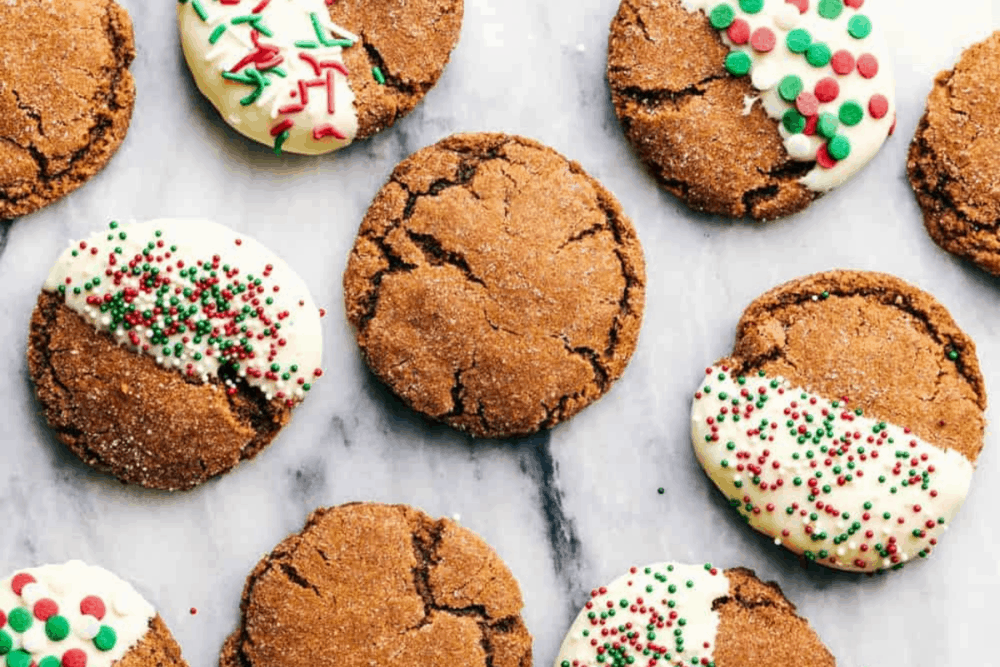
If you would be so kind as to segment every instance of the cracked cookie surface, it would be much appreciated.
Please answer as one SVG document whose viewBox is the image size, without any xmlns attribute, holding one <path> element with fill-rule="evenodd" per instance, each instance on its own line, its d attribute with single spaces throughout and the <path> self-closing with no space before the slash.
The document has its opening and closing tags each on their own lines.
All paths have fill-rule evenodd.
<svg viewBox="0 0 1000 667">
<path fill-rule="evenodd" d="M 927 102 L 927 108 L 911 143 L 907 167 L 909 179 L 923 213 L 925 226 L 932 239 L 945 250 L 970 260 L 991 273 L 1000 275 L 1000 135 L 995 131 L 1000 117 L 1000 95 L 995 82 L 996 73 L 1000 67 L 1000 31 L 966 50 L 953 70 L 940 73 L 936 78 Z"/>
<path fill-rule="evenodd" d="M 259 389 L 238 382 L 236 392 L 229 396 L 219 380 L 203 383 L 186 377 L 179 371 L 162 367 L 150 356 L 136 354 L 121 346 L 106 332 L 100 332 L 64 303 L 60 295 L 42 291 L 31 319 L 28 353 L 28 368 L 45 416 L 59 440 L 88 465 L 110 473 L 127 483 L 167 490 L 190 488 L 226 471 L 261 451 L 290 419 L 291 409 L 280 400 L 267 401 Z"/>
<path fill-rule="evenodd" d="M 134 80 L 127 69 L 135 56 L 132 25 L 128 13 L 112 0 L 27 0 L 0 3 L 0 25 L 17 27 L 8 31 L 6 47 L 0 61 L 0 220 L 28 214 L 74 191 L 104 167 L 123 141 L 129 125 L 135 98 Z"/>
<path fill-rule="evenodd" d="M 746 113 L 747 99 L 760 95 L 747 78 L 732 77 L 724 65 L 729 50 L 703 13 L 687 11 L 678 0 L 623 0 L 611 26 L 608 49 L 608 76 L 614 107 L 628 140 L 663 188 L 684 200 L 691 208 L 734 218 L 772 219 L 790 215 L 807 207 L 818 195 L 798 181 L 813 168 L 814 162 L 797 162 L 788 155 L 776 121 L 768 117 L 760 104 L 755 104 Z"/>
<path fill-rule="evenodd" d="M 718 364 L 729 366 L 736 375 L 764 371 L 768 377 L 781 376 L 796 385 L 832 401 L 848 396 L 850 409 L 862 409 L 866 415 L 910 428 L 917 436 L 941 448 L 955 450 L 974 463 L 983 445 L 986 393 L 973 341 L 961 331 L 945 308 L 930 295 L 888 274 L 842 270 L 817 274 L 792 281 L 763 294 L 746 309 L 739 323 L 733 355 Z"/>
<path fill-rule="evenodd" d="M 448 519 L 434 520 L 417 509 L 399 505 L 350 504 L 313 512 L 302 531 L 286 539 L 260 561 L 247 580 L 242 599 L 240 628 L 227 639 L 220 656 L 220 667 L 296 667 L 338 665 L 349 667 L 428 667 L 445 664 L 461 667 L 532 667 L 531 637 L 519 614 L 524 603 L 517 582 L 495 552 L 475 534 Z"/>
<path fill-rule="evenodd" d="M 479 437 L 504 437 L 526 434 L 560 423 L 603 395 L 623 372 L 636 346 L 644 306 L 645 272 L 642 251 L 634 229 L 611 194 L 574 163 L 532 140 L 498 134 L 455 135 L 402 161 L 376 197 L 360 229 L 344 278 L 346 309 L 365 358 L 374 373 L 415 410 Z"/>
</svg>

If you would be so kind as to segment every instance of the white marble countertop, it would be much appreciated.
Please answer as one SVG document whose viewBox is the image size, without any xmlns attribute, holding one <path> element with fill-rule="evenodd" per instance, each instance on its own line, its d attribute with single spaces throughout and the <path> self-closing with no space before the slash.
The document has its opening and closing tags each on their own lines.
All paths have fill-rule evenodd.
<svg viewBox="0 0 1000 667">
<path fill-rule="evenodd" d="M 586 592 L 634 565 L 667 559 L 754 568 L 763 578 L 777 580 L 845 667 L 995 664 L 993 603 L 1000 595 L 1000 565 L 992 554 L 1000 539 L 996 497 L 1000 464 L 995 428 L 990 428 L 969 500 L 931 560 L 896 573 L 871 578 L 800 567 L 795 558 L 744 528 L 697 466 L 688 439 L 688 394 L 707 364 L 729 351 L 740 310 L 757 294 L 786 279 L 839 266 L 892 272 L 934 293 L 977 343 L 988 390 L 1000 390 L 1000 282 L 940 251 L 925 234 L 904 174 L 905 154 L 935 73 L 952 65 L 962 48 L 1000 26 L 997 0 L 886 0 L 865 10 L 890 27 L 898 81 L 899 121 L 896 135 L 861 176 L 793 218 L 765 225 L 726 222 L 691 213 L 657 187 L 631 153 L 614 117 L 604 76 L 607 30 L 618 0 L 467 0 L 462 38 L 440 83 L 414 113 L 390 131 L 326 158 L 278 157 L 229 130 L 196 92 L 183 63 L 170 0 L 122 0 L 136 26 L 138 101 L 129 137 L 108 168 L 84 188 L 43 212 L 0 226 L 0 341 L 2 428 L 0 571 L 76 557 L 102 565 L 130 580 L 160 609 L 193 667 L 213 666 L 225 636 L 234 629 L 243 579 L 260 556 L 301 525 L 312 508 L 354 499 L 412 503 L 435 515 L 454 515 L 493 544 L 521 582 L 537 665 L 547 667 Z M 627 373 L 605 399 L 552 432 L 514 443 L 476 443 L 444 427 L 429 425 L 406 409 L 366 372 L 342 313 L 341 276 L 355 231 L 371 199 L 398 160 L 454 131 L 501 130 L 535 137 L 576 160 L 614 192 L 636 224 L 646 251 L 649 279 L 647 313 L 639 349 Z M 50 265 L 67 243 L 117 219 L 125 221 L 167 216 L 207 216 L 261 240 L 295 265 L 329 315 L 325 321 L 324 377 L 275 443 L 254 461 L 191 492 L 170 495 L 129 488 L 84 466 L 55 441 L 39 418 L 25 367 L 25 340 L 31 308 Z"/>
</svg>

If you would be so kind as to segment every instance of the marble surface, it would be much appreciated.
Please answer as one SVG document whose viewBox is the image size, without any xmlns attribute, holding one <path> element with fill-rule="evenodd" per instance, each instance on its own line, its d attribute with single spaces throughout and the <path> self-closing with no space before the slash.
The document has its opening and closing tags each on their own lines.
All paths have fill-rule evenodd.
<svg viewBox="0 0 1000 667">
<path fill-rule="evenodd" d="M 630 565 L 667 559 L 754 568 L 764 578 L 777 580 L 844 666 L 993 664 L 995 621 L 986 604 L 1000 597 L 1000 571 L 992 549 L 1000 543 L 995 493 L 1000 466 L 995 428 L 990 427 L 971 495 L 932 559 L 887 576 L 867 577 L 801 568 L 795 558 L 744 528 L 697 466 L 688 441 L 688 394 L 707 365 L 728 351 L 740 311 L 756 295 L 781 281 L 822 269 L 850 267 L 890 271 L 936 294 L 977 343 L 989 391 L 1000 387 L 1000 282 L 940 252 L 926 236 L 904 175 L 905 153 L 935 72 L 951 65 L 963 46 L 985 37 L 1000 21 L 997 0 L 964 0 L 950 5 L 922 0 L 870 0 L 866 8 L 889 29 L 898 79 L 898 133 L 861 176 L 793 218 L 766 225 L 736 224 L 690 213 L 646 176 L 618 129 L 604 77 L 606 35 L 618 0 L 467 0 L 461 41 L 440 83 L 412 115 L 389 132 L 325 158 L 277 157 L 228 129 L 196 92 L 183 64 L 170 0 L 122 0 L 136 23 L 138 103 L 129 137 L 109 168 L 75 194 L 35 215 L 0 225 L 0 365 L 0 401 L 5 406 L 0 469 L 0 507 L 4 508 L 0 571 L 75 557 L 106 566 L 131 581 L 159 607 L 193 667 L 213 666 L 224 637 L 234 628 L 242 583 L 255 561 L 320 506 L 358 499 L 411 503 L 437 515 L 455 515 L 494 545 L 522 583 L 537 665 L 548 666 L 586 591 L 615 577 Z M 417 149 L 460 130 L 500 130 L 534 136 L 580 162 L 615 193 L 635 222 L 647 253 L 649 280 L 647 315 L 639 348 L 626 375 L 604 400 L 551 432 L 514 443 L 474 442 L 442 426 L 429 425 L 402 406 L 365 371 L 342 313 L 340 280 L 354 233 L 368 204 L 396 162 Z M 258 238 L 296 265 L 320 304 L 326 306 L 324 377 L 278 440 L 254 461 L 194 491 L 172 495 L 128 488 L 83 466 L 52 438 L 37 412 L 24 364 L 28 316 L 49 267 L 70 238 L 79 238 L 113 220 L 139 220 L 163 216 L 207 216 Z"/>
</svg>

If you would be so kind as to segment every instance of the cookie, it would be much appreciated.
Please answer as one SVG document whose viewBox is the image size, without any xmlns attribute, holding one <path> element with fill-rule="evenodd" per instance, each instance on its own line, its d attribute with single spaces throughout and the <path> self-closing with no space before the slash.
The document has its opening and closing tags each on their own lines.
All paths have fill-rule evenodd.
<svg viewBox="0 0 1000 667">
<path fill-rule="evenodd" d="M 400 164 L 372 203 L 361 227 L 344 276 L 346 310 L 364 357 L 375 374 L 415 410 L 479 437 L 505 437 L 528 434 L 564 421 L 603 395 L 622 374 L 636 346 L 644 306 L 645 272 L 642 251 L 634 229 L 613 196 L 576 164 L 532 140 L 499 134 L 456 135 L 418 152 Z"/>
<path fill-rule="evenodd" d="M 966 50 L 953 70 L 938 74 L 928 99 L 926 112 L 919 124 L 910 147 L 907 168 L 909 179 L 923 214 L 925 226 L 932 239 L 942 248 L 956 255 L 970 260 L 991 273 L 1000 275 L 1000 238 L 997 227 L 1000 216 L 1000 160 L 997 156 L 1000 140 L 994 132 L 995 122 L 1000 116 L 1000 94 L 994 82 L 1000 63 L 1000 31 L 986 40 Z"/>
<path fill-rule="evenodd" d="M 0 25 L 17 28 L 7 31 L 4 54 L 0 61 L 0 220 L 29 214 L 76 190 L 104 167 L 121 145 L 129 126 L 135 100 L 135 84 L 128 69 L 135 55 L 133 31 L 128 13 L 112 0 L 71 0 L 55 3 L 45 0 L 22 0 L 0 3 Z"/>
<path fill-rule="evenodd" d="M 591 597 L 570 628 L 555 660 L 555 667 L 654 667 L 658 665 L 701 665 L 707 667 L 743 667 L 756 664 L 774 667 L 834 667 L 835 661 L 807 622 L 795 614 L 795 606 L 786 600 L 776 583 L 762 583 L 751 570 L 736 568 L 723 571 L 709 565 L 699 566 L 660 562 L 643 568 L 635 568 L 607 585 L 591 591 Z"/>
<path fill-rule="evenodd" d="M 183 50 L 196 84 L 229 125 L 247 137 L 273 147 L 278 155 L 283 151 L 314 155 L 333 151 L 385 129 L 410 112 L 439 78 L 459 37 L 464 7 L 463 0 L 192 0 L 179 0 L 177 8 Z"/>
<path fill-rule="evenodd" d="M 401 505 L 350 504 L 313 512 L 302 532 L 287 538 L 259 562 L 247 580 L 242 600 L 240 628 L 229 637 L 221 652 L 220 667 L 322 667 L 344 663 L 388 667 L 429 667 L 448 664 L 458 667 L 532 667 L 531 637 L 520 615 L 523 602 L 517 582 L 495 552 L 475 534 L 448 519 L 434 520 L 419 510 Z"/>
<path fill-rule="evenodd" d="M 899 567 L 932 551 L 968 493 L 977 457 L 982 449 L 986 395 L 974 345 L 933 297 L 887 274 L 834 270 L 802 278 L 773 289 L 750 304 L 740 320 L 733 354 L 710 367 L 694 396 L 691 419 L 695 455 L 714 483 L 751 526 L 806 559 L 837 569 L 866 572 Z"/>
<path fill-rule="evenodd" d="M 188 489 L 256 455 L 274 438 L 321 373 L 320 314 L 303 282 L 288 265 L 256 241 L 207 220 L 159 220 L 120 227 L 112 222 L 109 230 L 71 244 L 51 270 L 31 318 L 27 363 L 44 413 L 59 439 L 85 462 L 128 483 L 162 489 Z"/>
<path fill-rule="evenodd" d="M 895 96 L 890 57 L 878 26 L 861 9 L 863 0 L 623 0 L 612 24 L 609 42 L 608 75 L 614 106 L 628 140 L 662 186 L 694 209 L 736 218 L 770 219 L 789 215 L 807 207 L 814 199 L 849 179 L 876 154 L 895 124 Z"/>
<path fill-rule="evenodd" d="M 0 653 L 9 667 L 188 667 L 176 642 L 160 616 L 129 584 L 106 570 L 77 561 L 71 561 L 64 564 L 45 565 L 18 571 L 0 582 Z"/>
</svg>

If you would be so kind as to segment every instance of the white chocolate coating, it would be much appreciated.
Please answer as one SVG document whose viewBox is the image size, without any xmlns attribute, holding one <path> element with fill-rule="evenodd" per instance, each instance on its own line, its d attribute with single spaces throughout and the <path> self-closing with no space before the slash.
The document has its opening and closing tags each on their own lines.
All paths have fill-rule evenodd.
<svg viewBox="0 0 1000 667">
<path fill-rule="evenodd" d="M 712 607 L 714 601 L 729 594 L 729 582 L 724 573 L 713 568 L 672 563 L 659 563 L 641 568 L 632 568 L 629 573 L 592 592 L 591 598 L 572 624 L 559 650 L 554 667 L 606 667 L 615 663 L 614 656 L 627 660 L 633 658 L 635 667 L 644 667 L 653 659 L 664 665 L 690 665 L 695 658 L 700 665 L 711 663 L 720 619 Z"/>
<path fill-rule="evenodd" d="M 267 145 L 274 145 L 281 132 L 276 130 L 288 121 L 292 123 L 280 150 L 311 155 L 326 153 L 346 146 L 355 138 L 358 128 L 354 94 L 350 86 L 342 56 L 343 46 L 330 44 L 358 41 L 356 37 L 331 23 L 325 0 L 271 0 L 266 4 L 259 0 L 228 0 L 237 4 L 223 4 L 222 0 L 182 0 L 177 6 L 182 46 L 188 64 L 198 87 L 233 128 L 250 138 Z M 258 85 L 223 78 L 223 72 L 243 76 L 261 77 L 266 83 L 260 96 L 245 104 Z M 312 16 L 317 17 L 326 45 L 320 43 Z M 245 59 L 258 52 L 262 69 Z M 248 17 L 260 17 L 257 23 L 244 21 Z M 314 43 L 314 48 L 303 48 L 304 43 Z M 262 26 L 271 36 L 257 30 Z M 279 60 L 279 65 L 266 67 Z"/>
<path fill-rule="evenodd" d="M 775 539 L 776 543 L 832 568 L 868 572 L 899 566 L 931 551 L 967 496 L 975 466 L 957 451 L 937 448 L 896 425 L 859 415 L 845 406 L 793 387 L 787 380 L 755 375 L 740 382 L 719 366 L 709 369 L 691 407 L 692 442 L 698 459 L 710 478 L 755 529 Z"/>
<path fill-rule="evenodd" d="M 120 659 L 145 636 L 156 613 L 153 607 L 137 593 L 131 585 L 106 570 L 77 561 L 71 561 L 64 564 L 45 565 L 18 571 L 0 582 L 0 610 L 8 619 L 12 611 L 19 608 L 31 613 L 31 626 L 22 633 L 16 632 L 9 622 L 2 629 L 12 640 L 12 651 L 19 648 L 29 653 L 35 665 L 48 657 L 59 659 L 69 650 L 80 650 L 85 653 L 87 667 L 109 667 Z M 35 605 L 42 600 L 54 601 L 58 607 L 57 614 L 69 622 L 69 634 L 63 639 L 55 642 L 46 634 L 46 622 L 34 615 Z M 81 612 L 81 601 L 94 595 L 103 602 L 105 612 L 101 619 Z M 115 645 L 108 650 L 99 649 L 93 640 L 104 626 L 114 631 Z M 16 576 L 28 574 L 35 582 L 24 585 L 19 596 L 14 590 L 12 584 Z"/>
<path fill-rule="evenodd" d="M 839 85 L 839 95 L 832 101 L 819 104 L 819 114 L 830 113 L 836 116 L 841 105 L 848 100 L 858 103 L 864 112 L 862 120 L 853 127 L 839 122 L 836 132 L 850 141 L 850 154 L 830 168 L 818 165 L 800 180 L 806 187 L 819 192 L 825 192 L 845 182 L 872 159 L 886 140 L 895 121 L 895 88 L 890 53 L 879 26 L 874 24 L 869 35 L 862 39 L 853 38 L 848 31 L 849 21 L 857 15 L 866 15 L 864 10 L 846 6 L 836 19 L 826 19 L 818 13 L 819 0 L 806 0 L 809 8 L 801 15 L 796 5 L 784 0 L 764 0 L 763 9 L 754 15 L 742 11 L 738 0 L 681 0 L 689 11 L 703 10 L 707 14 L 721 4 L 729 5 L 735 12 L 736 18 L 749 24 L 751 34 L 762 27 L 772 30 L 777 39 L 774 48 L 768 52 L 757 51 L 749 42 L 738 46 L 729 37 L 726 29 L 719 32 L 723 40 L 733 51 L 746 52 L 752 63 L 749 75 L 754 87 L 761 91 L 761 100 L 766 113 L 779 122 L 779 129 L 789 155 L 798 161 L 816 161 L 817 152 L 827 141 L 818 134 L 791 133 L 780 122 L 787 110 L 795 108 L 795 104 L 780 97 L 778 86 L 785 76 L 794 75 L 801 79 L 804 91 L 813 92 L 821 79 L 832 78 Z M 829 63 L 820 67 L 811 66 L 803 53 L 792 53 L 786 43 L 788 33 L 796 29 L 805 29 L 811 34 L 813 43 L 825 43 L 833 54 L 844 49 L 856 59 L 863 54 L 874 55 L 878 64 L 877 74 L 869 79 L 860 75 L 856 66 L 849 74 L 838 75 Z M 869 111 L 869 100 L 878 93 L 888 100 L 888 109 L 882 118 L 875 119 Z"/>
<path fill-rule="evenodd" d="M 238 375 L 261 390 L 268 399 L 302 400 L 321 365 L 322 339 L 319 312 L 303 282 L 285 262 L 255 240 L 208 220 L 162 220 L 122 226 L 93 234 L 83 242 L 72 242 L 51 270 L 43 289 L 63 292 L 66 304 L 100 330 L 109 331 L 119 344 L 154 357 L 159 364 L 205 381 L 217 374 L 224 363 L 221 345 L 232 345 L 231 350 L 240 353 Z M 152 319 L 126 326 L 108 304 L 131 308 L 129 318 L 152 313 Z M 167 316 L 184 328 L 167 335 L 163 325 Z M 153 267 L 161 283 L 155 290 L 148 287 Z M 185 307 L 191 314 L 181 318 L 176 309 Z M 165 332 L 166 340 L 157 337 L 156 328 Z M 128 270 L 131 261 L 140 272 Z M 158 298 L 163 312 L 156 314 Z M 130 302 L 122 295 L 132 293 Z M 251 350 L 243 349 L 244 339 Z"/>
</svg>

